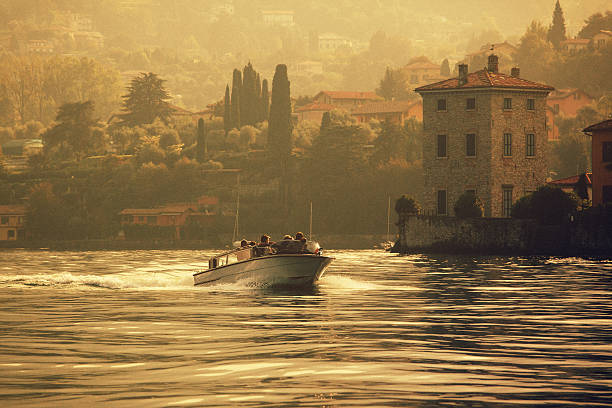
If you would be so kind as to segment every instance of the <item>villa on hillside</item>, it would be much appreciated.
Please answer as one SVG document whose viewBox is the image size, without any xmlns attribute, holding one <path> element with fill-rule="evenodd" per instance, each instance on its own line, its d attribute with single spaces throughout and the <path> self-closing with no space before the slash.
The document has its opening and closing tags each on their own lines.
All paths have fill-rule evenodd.
<svg viewBox="0 0 612 408">
<path fill-rule="evenodd" d="M 512 206 L 515 201 L 545 184 L 548 170 L 546 157 L 547 139 L 545 119 L 546 96 L 555 89 L 547 85 L 522 79 L 518 68 L 513 68 L 510 75 L 499 72 L 498 56 L 490 54 L 486 68 L 469 74 L 467 64 L 459 64 L 457 77 L 419 87 L 414 90 L 423 97 L 423 108 L 424 144 L 423 148 L 424 194 L 423 208 L 425 213 L 441 215 L 452 215 L 454 203 L 465 192 L 475 194 L 483 201 L 485 217 L 509 217 Z"/>
<path fill-rule="evenodd" d="M 588 127 L 583 130 L 584 133 L 592 137 L 592 202 L 593 206 L 612 203 L 612 119 L 608 119 Z"/>
<path fill-rule="evenodd" d="M 561 115 L 566 118 L 573 118 L 577 116 L 578 110 L 592 104 L 595 99 L 580 89 L 573 89 L 561 89 L 551 92 L 547 98 L 547 105 L 546 116 L 548 140 L 555 141 L 559 141 L 559 129 L 557 124 L 556 116 Z"/>
<path fill-rule="evenodd" d="M 20 240 L 25 238 L 25 219 L 27 211 L 25 206 L 21 205 L 0 205 L 0 241 L 7 241 Z"/>
<path fill-rule="evenodd" d="M 331 105 L 338 108 L 350 111 L 353 107 L 367 103 L 384 100 L 383 98 L 373 92 L 338 91 L 320 91 L 313 99 L 313 103 L 320 104 Z"/>
<path fill-rule="evenodd" d="M 426 56 L 421 56 L 410 60 L 407 65 L 401 68 L 401 71 L 409 85 L 416 86 L 446 79 L 446 77 L 442 77 L 440 73 L 441 68 L 440 65 L 432 63 Z"/>
<path fill-rule="evenodd" d="M 389 121 L 396 124 L 401 125 L 410 118 L 414 118 L 421 122 L 423 118 L 423 109 L 422 100 L 416 101 L 385 101 L 369 103 L 358 106 L 351 111 L 351 115 L 357 119 L 359 123 L 366 123 L 372 120 L 385 121 Z"/>
</svg>

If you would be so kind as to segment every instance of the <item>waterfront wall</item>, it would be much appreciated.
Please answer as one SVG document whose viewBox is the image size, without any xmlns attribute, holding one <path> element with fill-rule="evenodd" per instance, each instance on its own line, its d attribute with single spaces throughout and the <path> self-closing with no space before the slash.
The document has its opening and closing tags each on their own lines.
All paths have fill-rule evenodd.
<svg viewBox="0 0 612 408">
<path fill-rule="evenodd" d="M 539 225 L 536 221 L 506 218 L 491 218 L 461 219 L 453 217 L 429 216 L 407 216 L 399 222 L 399 239 L 394 249 L 395 252 L 406 253 L 431 252 L 492 254 L 539 255 L 593 255 L 612 256 L 612 230 L 607 222 L 601 222 L 602 218 L 585 217 L 577 215 L 560 225 Z"/>
</svg>

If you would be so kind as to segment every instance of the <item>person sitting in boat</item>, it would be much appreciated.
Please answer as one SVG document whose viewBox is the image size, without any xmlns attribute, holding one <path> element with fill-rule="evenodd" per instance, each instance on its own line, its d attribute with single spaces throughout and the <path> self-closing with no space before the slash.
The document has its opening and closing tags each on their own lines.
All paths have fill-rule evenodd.
<svg viewBox="0 0 612 408">
<path fill-rule="evenodd" d="M 241 248 L 244 248 L 249 246 L 249 242 L 245 239 L 242 239 L 240 244 Z"/>
<path fill-rule="evenodd" d="M 256 245 L 255 252 L 256 256 L 261 256 L 272 255 L 276 253 L 276 250 L 271 246 L 275 244 L 275 243 L 270 241 L 270 236 L 266 235 L 268 234 L 263 234 L 260 239 L 260 243 Z"/>
<path fill-rule="evenodd" d="M 290 235 L 288 234 L 284 236 L 283 239 L 284 240 L 293 240 L 293 237 Z"/>
<path fill-rule="evenodd" d="M 301 241 L 305 243 L 306 243 L 307 240 L 302 232 L 297 232 L 295 235 L 295 240 L 297 241 Z"/>
</svg>

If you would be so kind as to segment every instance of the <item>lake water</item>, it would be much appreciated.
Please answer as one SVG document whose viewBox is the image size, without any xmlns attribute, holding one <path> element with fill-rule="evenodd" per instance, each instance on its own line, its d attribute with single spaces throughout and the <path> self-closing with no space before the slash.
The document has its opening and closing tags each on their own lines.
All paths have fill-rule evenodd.
<svg viewBox="0 0 612 408">
<path fill-rule="evenodd" d="M 444 406 L 491 407 L 551 406 L 556 407 L 612 406 L 612 262 L 573 259 L 491 257 L 397 256 L 377 251 L 328 251 L 337 258 L 316 288 L 298 291 L 255 290 L 239 286 L 193 287 L 192 272 L 202 268 L 213 251 L 134 251 L 66 252 L 7 250 L 0 252 L 0 404 L 4 407 L 81 407 L 88 406 L 139 407 L 195 406 L 286 407 Z"/>
</svg>

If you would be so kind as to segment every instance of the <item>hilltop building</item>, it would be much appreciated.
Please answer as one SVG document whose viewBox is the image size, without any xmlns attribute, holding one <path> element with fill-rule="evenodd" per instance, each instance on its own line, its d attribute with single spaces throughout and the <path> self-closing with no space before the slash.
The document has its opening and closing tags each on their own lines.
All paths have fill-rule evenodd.
<svg viewBox="0 0 612 408">
<path fill-rule="evenodd" d="M 548 107 L 546 111 L 547 131 L 549 141 L 559 141 L 559 130 L 557 122 L 557 116 L 560 115 L 566 118 L 575 118 L 580 109 L 590 105 L 594 102 L 594 98 L 583 91 L 579 89 L 561 89 L 551 92 L 547 99 L 547 103 Z"/>
<path fill-rule="evenodd" d="M 608 203 L 612 203 L 612 118 L 587 127 L 582 131 L 586 134 L 592 136 L 592 205 L 595 206 Z"/>
<path fill-rule="evenodd" d="M 372 120 L 385 121 L 389 121 L 396 124 L 401 125 L 410 118 L 414 118 L 421 122 L 423 117 L 423 108 L 422 101 L 384 101 L 365 104 L 353 108 L 351 115 L 357 119 L 359 123 L 366 123 Z"/>
<path fill-rule="evenodd" d="M 609 44 L 612 43 L 612 31 L 608 30 L 601 30 L 596 34 L 594 35 L 592 39 L 592 43 L 595 48 L 600 49 L 605 47 Z"/>
<path fill-rule="evenodd" d="M 263 22 L 268 25 L 290 26 L 294 25 L 294 11 L 284 10 L 266 10 L 261 12 L 262 14 Z"/>
<path fill-rule="evenodd" d="M 376 101 L 380 101 L 384 98 L 382 98 L 373 92 L 334 91 L 320 91 L 313 99 L 313 103 L 320 104 L 332 105 L 337 108 L 346 110 L 350 112 L 353 107 Z"/>
<path fill-rule="evenodd" d="M 498 71 L 498 57 L 490 54 L 487 68 L 468 74 L 468 66 L 460 63 L 457 77 L 414 89 L 423 97 L 423 122 L 425 134 L 423 152 L 424 182 L 425 186 L 423 207 L 426 213 L 450 216 L 453 206 L 463 192 L 473 192 L 483 201 L 485 217 L 508 217 L 513 203 L 526 194 L 532 192 L 545 183 L 547 172 L 546 153 L 547 139 L 545 118 L 546 96 L 555 88 L 520 78 L 519 68 L 513 68 L 510 76 Z"/>
<path fill-rule="evenodd" d="M 430 83 L 433 81 L 440 81 L 447 78 L 440 76 L 441 66 L 432 62 L 426 56 L 421 56 L 410 60 L 407 65 L 401 68 L 401 71 L 410 86 L 416 86 Z"/>
</svg>

